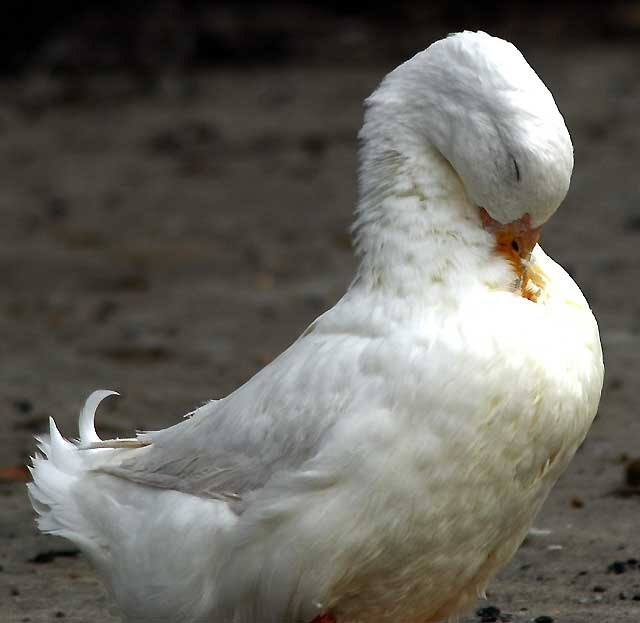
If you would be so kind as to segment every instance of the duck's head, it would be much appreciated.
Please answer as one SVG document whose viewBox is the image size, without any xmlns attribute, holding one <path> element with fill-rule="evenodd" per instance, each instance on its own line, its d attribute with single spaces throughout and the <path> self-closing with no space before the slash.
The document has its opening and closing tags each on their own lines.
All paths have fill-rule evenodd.
<svg viewBox="0 0 640 623">
<path fill-rule="evenodd" d="M 361 136 L 365 144 L 365 160 L 368 152 L 397 151 L 409 156 L 427 147 L 435 150 L 446 159 L 461 182 L 468 201 L 475 207 L 481 224 L 495 236 L 497 249 L 517 262 L 528 257 L 538 239 L 540 228 L 557 209 L 567 193 L 573 166 L 573 148 L 567 128 L 551 94 L 517 49 L 512 44 L 484 33 L 462 32 L 436 42 L 389 74 L 367 102 L 367 114 Z M 366 192 L 366 178 L 362 186 Z"/>
</svg>

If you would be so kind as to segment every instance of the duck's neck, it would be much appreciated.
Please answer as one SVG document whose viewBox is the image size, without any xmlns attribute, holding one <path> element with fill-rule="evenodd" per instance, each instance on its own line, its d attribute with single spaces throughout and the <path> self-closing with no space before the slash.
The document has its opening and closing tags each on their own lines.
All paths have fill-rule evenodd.
<svg viewBox="0 0 640 623">
<path fill-rule="evenodd" d="M 411 144 L 398 145 L 399 135 L 389 135 L 388 140 L 378 141 L 373 145 L 364 142 L 361 153 L 360 196 L 354 228 L 356 252 L 360 259 L 356 282 L 362 287 L 401 297 L 418 296 L 429 298 L 454 296 L 482 283 L 509 281 L 509 268 L 495 259 L 493 237 L 482 229 L 478 208 L 470 203 L 460 180 L 448 162 L 435 149 Z"/>
</svg>

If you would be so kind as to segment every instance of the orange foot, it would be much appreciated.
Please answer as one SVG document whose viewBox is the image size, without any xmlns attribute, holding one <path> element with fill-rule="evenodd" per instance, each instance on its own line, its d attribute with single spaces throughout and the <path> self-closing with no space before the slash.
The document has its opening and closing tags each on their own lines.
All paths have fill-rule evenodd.
<svg viewBox="0 0 640 623">
<path fill-rule="evenodd" d="M 336 619 L 335 618 L 332 614 L 326 613 L 325 613 L 314 618 L 312 622 L 310 623 L 336 623 Z"/>
</svg>

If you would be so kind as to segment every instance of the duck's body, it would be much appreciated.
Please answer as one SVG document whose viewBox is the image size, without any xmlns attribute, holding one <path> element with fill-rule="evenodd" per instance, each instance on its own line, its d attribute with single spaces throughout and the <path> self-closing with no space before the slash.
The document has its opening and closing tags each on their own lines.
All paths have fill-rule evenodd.
<svg viewBox="0 0 640 623">
<path fill-rule="evenodd" d="M 432 142 L 422 148 L 399 126 L 387 131 L 384 114 L 403 100 L 388 85 L 391 75 L 372 99 L 364 130 L 362 189 L 356 240 L 362 264 L 345 298 L 321 317 L 282 355 L 227 398 L 204 405 L 179 425 L 123 443 L 99 442 L 91 424 L 98 395 L 81 419 L 81 447 L 62 440 L 56 429 L 42 445 L 48 459 L 36 458 L 31 493 L 44 530 L 64 535 L 88 552 L 130 622 L 307 623 L 324 614 L 341 623 L 387 622 L 424 623 L 439 621 L 469 607 L 496 571 L 511 558 L 548 493 L 584 437 L 596 412 L 602 383 L 602 360 L 596 321 L 576 284 L 537 246 L 523 276 L 497 247 L 470 195 L 497 192 L 453 171 L 456 154 Z M 540 192 L 530 213 L 536 227 L 548 218 L 548 206 L 563 192 L 559 181 L 551 199 Z M 519 188 L 487 218 L 518 217 Z M 465 33 L 455 43 L 477 46 L 496 45 L 488 35 Z M 520 150 L 517 157 L 518 180 L 536 168 Z"/>
</svg>

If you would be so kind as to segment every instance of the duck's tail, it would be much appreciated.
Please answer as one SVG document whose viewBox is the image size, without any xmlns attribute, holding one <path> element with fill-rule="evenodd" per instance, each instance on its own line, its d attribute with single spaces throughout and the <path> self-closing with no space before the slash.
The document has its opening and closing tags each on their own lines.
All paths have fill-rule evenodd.
<svg viewBox="0 0 640 623">
<path fill-rule="evenodd" d="M 95 467 L 97 456 L 82 450 L 100 441 L 94 427 L 94 414 L 100 402 L 110 395 L 117 395 L 117 391 L 99 390 L 92 393 L 87 400 L 80 414 L 79 421 L 79 430 L 80 438 L 76 443 L 65 440 L 58 430 L 52 417 L 49 422 L 49 434 L 37 437 L 39 452 L 32 459 L 33 465 L 30 469 L 34 481 L 27 485 L 32 504 L 38 515 L 37 524 L 43 532 L 62 536 L 73 542 L 90 555 L 95 564 L 101 567 L 107 562 L 106 544 L 96 525 L 95 518 L 91 516 L 91 505 L 86 498 L 78 499 L 78 493 L 82 489 L 81 480 L 86 473 Z"/>
<path fill-rule="evenodd" d="M 233 514 L 223 502 L 201 498 L 176 491 L 145 486 L 103 472 L 101 468 L 118 462 L 132 452 L 141 452 L 146 444 L 137 439 L 101 440 L 95 432 L 93 416 L 101 400 L 117 392 L 99 390 L 90 395 L 79 417 L 79 441 L 64 440 L 51 418 L 49 435 L 38 438 L 39 452 L 33 459 L 31 470 L 33 481 L 27 485 L 31 502 L 38 515 L 38 526 L 44 532 L 61 536 L 71 541 L 87 554 L 124 612 L 127 621 L 144 622 L 200 621 L 212 598 L 214 569 L 219 562 L 216 534 L 234 521 Z"/>
</svg>

